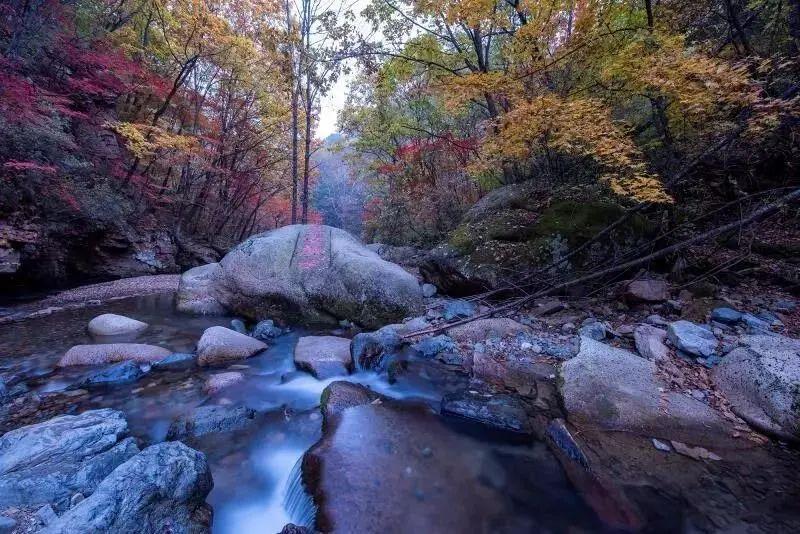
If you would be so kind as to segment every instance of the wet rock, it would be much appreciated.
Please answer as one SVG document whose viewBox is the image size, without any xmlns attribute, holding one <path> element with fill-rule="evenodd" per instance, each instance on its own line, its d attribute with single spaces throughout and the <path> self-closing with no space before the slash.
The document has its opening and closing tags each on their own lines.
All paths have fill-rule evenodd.
<svg viewBox="0 0 800 534">
<path fill-rule="evenodd" d="M 645 436 L 679 440 L 700 444 L 716 440 L 729 434 L 728 425 L 707 405 L 679 393 L 668 391 L 658 378 L 656 365 L 627 351 L 609 346 L 587 338 L 581 338 L 581 351 L 576 357 L 564 363 L 561 368 L 561 391 L 569 422 L 583 424 L 607 430 L 625 431 Z"/>
<path fill-rule="evenodd" d="M 283 329 L 276 327 L 273 320 L 264 320 L 257 323 L 252 333 L 252 337 L 262 341 L 266 341 L 280 336 L 284 333 Z"/>
<path fill-rule="evenodd" d="M 119 465 L 139 452 L 134 440 L 127 437 L 128 427 L 122 413 L 111 409 L 103 409 L 85 412 L 79 416 L 67 415 L 56 417 L 45 422 L 19 428 L 6 433 L 0 439 L 0 508 L 11 506 L 28 506 L 47 503 L 62 509 L 67 506 L 72 495 L 77 492 L 91 494 L 100 482 Z"/>
<path fill-rule="evenodd" d="M 604 324 L 596 320 L 587 320 L 579 330 L 579 336 L 586 337 L 599 341 L 605 339 L 606 335 L 606 328 Z"/>
<path fill-rule="evenodd" d="M 712 376 L 715 384 L 726 396 L 735 412 L 754 427 L 782 438 L 796 441 L 800 440 L 800 341 L 777 335 L 744 336 L 741 341 L 745 345 L 730 352 L 715 369 Z"/>
<path fill-rule="evenodd" d="M 323 391 L 320 402 L 320 409 L 324 418 L 325 424 L 328 424 L 332 418 L 343 412 L 346 408 L 368 404 L 381 397 L 376 393 L 363 385 L 342 381 L 335 381 L 328 385 Z"/>
<path fill-rule="evenodd" d="M 190 412 L 179 417 L 171 423 L 167 433 L 166 440 L 171 441 L 182 441 L 188 438 L 197 438 L 207 434 L 229 432 L 243 429 L 253 422 L 256 412 L 244 406 L 230 407 L 224 406 L 211 405 L 198 407 Z"/>
<path fill-rule="evenodd" d="M 639 325 L 634 332 L 634 340 L 636 348 L 640 355 L 648 360 L 657 361 L 666 359 L 669 355 L 669 351 L 664 342 L 668 333 L 662 329 L 647 325 Z"/>
<path fill-rule="evenodd" d="M 470 302 L 463 300 L 450 300 L 445 305 L 443 312 L 443 318 L 447 321 L 451 321 L 455 319 L 471 317 L 475 312 L 475 306 Z"/>
<path fill-rule="evenodd" d="M 427 298 L 431 298 L 437 294 L 437 289 L 435 285 L 426 283 L 422 285 L 422 291 L 423 297 Z"/>
<path fill-rule="evenodd" d="M 493 429 L 523 436 L 532 436 L 532 427 L 524 405 L 515 397 L 503 394 L 492 394 L 471 390 L 466 390 L 456 393 L 445 395 L 442 400 L 440 412 L 444 415 L 454 416 L 479 423 Z"/>
<path fill-rule="evenodd" d="M 233 319 L 230 323 L 230 328 L 236 332 L 241 334 L 248 335 L 247 329 L 245 324 L 242 320 L 238 319 Z"/>
<path fill-rule="evenodd" d="M 307 336 L 299 339 L 294 351 L 294 363 L 300 369 L 305 371 L 322 380 L 337 376 L 348 375 L 353 367 L 353 359 L 350 352 L 351 341 L 345 338 L 330 336 Z"/>
<path fill-rule="evenodd" d="M 214 290 L 218 278 L 222 276 L 222 269 L 218 262 L 192 268 L 181 275 L 177 294 L 176 309 L 181 312 L 203 315 L 224 315 L 226 310 L 223 304 L 216 298 Z"/>
<path fill-rule="evenodd" d="M 584 452 L 570 432 L 562 419 L 556 418 L 549 423 L 546 431 L 548 439 L 562 452 L 570 459 L 584 468 L 589 469 L 589 462 Z"/>
<path fill-rule="evenodd" d="M 117 385 L 128 384 L 135 382 L 146 374 L 137 363 L 126 361 L 111 366 L 91 374 L 87 376 L 72 387 L 87 389 L 109 387 Z"/>
<path fill-rule="evenodd" d="M 231 311 L 251 319 L 256 319 L 283 314 L 287 319 L 332 324 L 347 318 L 366 327 L 375 327 L 422 312 L 422 294 L 416 278 L 398 265 L 385 261 L 344 230 L 320 225 L 291 225 L 251 237 L 229 252 L 215 269 L 206 292 Z M 185 298 L 179 289 L 179 301 Z"/>
<path fill-rule="evenodd" d="M 92 319 L 88 325 L 88 330 L 90 334 L 97 337 L 135 335 L 140 333 L 148 328 L 148 324 L 137 320 L 120 315 L 112 314 L 103 314 Z"/>
<path fill-rule="evenodd" d="M 302 526 L 298 526 L 293 524 L 287 524 L 282 529 L 279 534 L 315 534 L 314 530 L 310 528 Z"/>
<path fill-rule="evenodd" d="M 726 324 L 735 324 L 740 321 L 742 317 L 742 313 L 731 308 L 723 307 L 713 309 L 711 316 L 711 320 Z"/>
<path fill-rule="evenodd" d="M 213 485 L 211 474 L 205 455 L 178 442 L 168 442 L 151 446 L 118 467 L 100 483 L 95 492 L 43 530 L 44 534 L 71 534 L 77 532 L 122 532 L 134 534 L 149 534 L 157 532 L 177 532 L 189 534 L 209 533 L 212 513 L 205 500 Z"/>
<path fill-rule="evenodd" d="M 161 360 L 171 353 L 168 349 L 152 345 L 128 343 L 113 343 L 114 344 L 79 345 L 72 347 L 60 360 L 57 366 L 62 367 L 77 365 L 96 365 L 106 363 L 114 363 L 124 361 L 131 361 L 139 363 L 150 363 Z"/>
<path fill-rule="evenodd" d="M 193 367 L 198 363 L 195 355 L 190 353 L 173 353 L 163 359 L 152 363 L 152 369 L 160 371 L 176 371 L 189 369 Z"/>
<path fill-rule="evenodd" d="M 227 388 L 243 381 L 245 376 L 242 373 L 234 371 L 215 374 L 209 377 L 204 384 L 203 389 L 206 394 L 214 395 Z"/>
<path fill-rule="evenodd" d="M 771 331 L 769 323 L 749 313 L 742 314 L 741 320 L 746 326 L 748 334 L 763 334 Z"/>
<path fill-rule="evenodd" d="M 492 338 L 503 338 L 532 332 L 531 328 L 509 318 L 487 318 L 483 319 L 478 319 L 465 324 L 454 327 L 447 330 L 448 335 L 458 343 L 475 342 Z"/>
<path fill-rule="evenodd" d="M 386 326 L 374 332 L 357 334 L 352 340 L 350 347 L 352 359 L 356 369 L 361 370 L 371 370 L 380 371 L 385 369 L 391 357 L 402 346 L 402 341 L 397 331 L 391 326 Z"/>
<path fill-rule="evenodd" d="M 424 339 L 412 345 L 412 348 L 418 352 L 422 356 L 426 358 L 432 358 L 443 352 L 456 352 L 457 348 L 452 338 L 445 335 L 439 335 Z"/>
<path fill-rule="evenodd" d="M 219 366 L 246 359 L 268 348 L 266 344 L 256 339 L 223 327 L 215 326 L 205 330 L 197 345 L 198 353 L 197 363 L 201 366 Z"/>
<path fill-rule="evenodd" d="M 711 331 L 688 321 L 682 320 L 668 324 L 668 339 L 676 348 L 689 354 L 696 356 L 706 357 L 715 353 L 718 343 L 717 339 Z"/>
<path fill-rule="evenodd" d="M 676 452 L 682 455 L 698 460 L 711 460 L 718 461 L 722 458 L 702 447 L 695 447 L 689 446 L 681 442 L 672 440 L 671 443 Z"/>
<path fill-rule="evenodd" d="M 349 408 L 340 413 L 335 424 L 327 427 L 321 440 L 306 453 L 303 462 L 303 478 L 318 508 L 316 526 L 320 531 L 339 533 L 396 532 L 452 533 L 461 532 L 493 532 L 497 523 L 509 515 L 501 491 L 481 474 L 491 459 L 486 449 L 467 437 L 450 431 L 437 416 L 427 410 L 397 407 L 388 403 L 373 403 Z M 353 505 L 370 513 L 354 513 Z"/>
<path fill-rule="evenodd" d="M 626 288 L 625 297 L 629 302 L 639 302 L 656 303 L 666 301 L 669 297 L 669 285 L 663 280 L 646 279 L 644 280 L 635 280 L 629 283 Z"/>
</svg>

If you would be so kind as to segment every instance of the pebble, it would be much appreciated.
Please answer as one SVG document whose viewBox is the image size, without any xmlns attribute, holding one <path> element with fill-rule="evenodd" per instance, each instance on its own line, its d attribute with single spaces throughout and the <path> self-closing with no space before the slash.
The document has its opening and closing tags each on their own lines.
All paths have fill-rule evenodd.
<svg viewBox="0 0 800 534">
<path fill-rule="evenodd" d="M 672 450 L 669 444 L 655 438 L 652 438 L 652 442 L 654 447 L 658 450 L 665 452 L 671 452 Z"/>
</svg>

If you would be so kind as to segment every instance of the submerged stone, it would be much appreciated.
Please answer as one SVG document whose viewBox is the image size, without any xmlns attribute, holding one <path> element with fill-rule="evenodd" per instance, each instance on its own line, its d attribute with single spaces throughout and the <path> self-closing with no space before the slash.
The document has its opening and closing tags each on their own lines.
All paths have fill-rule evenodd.
<svg viewBox="0 0 800 534">
<path fill-rule="evenodd" d="M 442 400 L 441 411 L 443 415 L 457 416 L 486 426 L 493 429 L 525 436 L 532 436 L 532 427 L 524 405 L 515 397 L 503 394 L 491 394 L 470 390 L 465 390 L 458 393 L 446 395 Z"/>
<path fill-rule="evenodd" d="M 210 405 L 196 408 L 190 412 L 179 417 L 171 423 L 167 433 L 166 440 L 184 440 L 188 438 L 196 438 L 213 433 L 229 432 L 243 429 L 253 422 L 256 412 L 244 406 L 230 407 L 224 406 Z"/>
<path fill-rule="evenodd" d="M 93 373 L 86 377 L 74 386 L 76 388 L 98 388 L 124 384 L 129 384 L 137 381 L 146 374 L 137 363 L 126 361 L 111 366 L 97 372 Z"/>
</svg>

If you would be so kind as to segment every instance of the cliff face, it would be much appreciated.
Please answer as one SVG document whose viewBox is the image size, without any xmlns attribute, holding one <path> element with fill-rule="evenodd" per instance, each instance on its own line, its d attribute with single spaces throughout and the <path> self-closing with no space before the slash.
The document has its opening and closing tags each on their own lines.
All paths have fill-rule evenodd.
<svg viewBox="0 0 800 534">
<path fill-rule="evenodd" d="M 219 260 L 219 252 L 211 247 L 177 237 L 174 232 L 151 216 L 131 222 L 122 217 L 110 220 L 104 217 L 71 216 L 57 213 L 50 216 L 25 217 L 25 213 L 31 209 L 24 209 L 0 218 L 0 296 L 8 296 L 78 285 L 84 283 L 151 274 L 177 273 L 194 266 Z"/>
</svg>

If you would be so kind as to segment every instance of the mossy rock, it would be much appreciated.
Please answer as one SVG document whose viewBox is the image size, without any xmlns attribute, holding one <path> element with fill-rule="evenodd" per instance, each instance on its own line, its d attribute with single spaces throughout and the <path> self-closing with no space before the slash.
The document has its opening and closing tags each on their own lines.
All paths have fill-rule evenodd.
<svg viewBox="0 0 800 534">
<path fill-rule="evenodd" d="M 457 273 L 460 281 L 469 280 L 470 286 L 495 287 L 505 278 L 515 273 L 546 265 L 585 243 L 619 218 L 625 211 L 624 207 L 606 193 L 594 188 L 556 190 L 551 194 L 545 194 L 530 185 L 518 184 L 500 189 L 487 195 L 467 214 L 459 227 L 451 233 L 448 250 L 452 252 L 447 256 L 445 265 L 435 255 L 422 270 L 424 275 L 431 274 L 430 281 L 445 290 L 453 290 L 452 284 L 445 280 L 449 273 Z M 560 266 L 560 270 L 581 268 L 616 256 L 624 249 L 642 242 L 654 234 L 655 230 L 644 217 L 636 215 L 603 239 Z M 435 267 L 430 265 L 431 261 L 441 263 Z"/>
</svg>

